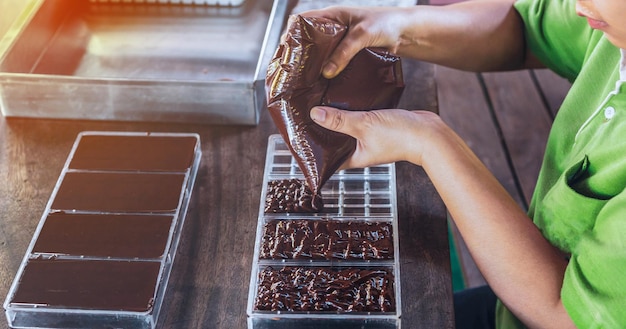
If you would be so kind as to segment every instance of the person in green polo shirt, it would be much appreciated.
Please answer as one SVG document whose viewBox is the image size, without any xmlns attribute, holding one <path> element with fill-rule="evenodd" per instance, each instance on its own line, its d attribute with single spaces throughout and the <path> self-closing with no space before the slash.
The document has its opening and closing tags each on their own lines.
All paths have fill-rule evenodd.
<svg viewBox="0 0 626 329">
<path fill-rule="evenodd" d="M 441 195 L 489 286 L 487 290 L 465 292 L 471 303 L 490 301 L 482 315 L 464 311 L 465 305 L 455 300 L 457 327 L 479 328 L 474 319 L 487 316 L 485 327 L 510 328 L 626 328 L 626 133 L 626 13 L 626 0 L 474 0 L 447 6 L 417 6 L 405 8 L 357 8 L 335 7 L 303 13 L 309 16 L 321 16 L 337 20 L 349 26 L 349 32 L 328 59 L 322 74 L 330 78 L 340 72 L 357 51 L 365 47 L 385 47 L 399 55 L 470 71 L 489 71 L 547 67 L 574 82 L 554 121 L 536 188 L 527 214 L 520 208 L 462 140 L 436 115 L 430 112 L 395 109 L 367 112 L 347 112 L 328 107 L 314 107 L 309 115 L 320 125 L 356 137 L 357 149 L 343 167 L 358 167 L 405 160 L 423 167 Z"/>
</svg>

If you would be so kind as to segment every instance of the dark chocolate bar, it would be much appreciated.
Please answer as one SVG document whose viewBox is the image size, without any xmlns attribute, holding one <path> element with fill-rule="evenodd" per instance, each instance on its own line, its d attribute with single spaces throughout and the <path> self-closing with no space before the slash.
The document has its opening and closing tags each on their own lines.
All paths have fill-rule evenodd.
<svg viewBox="0 0 626 329">
<path fill-rule="evenodd" d="M 20 287 L 12 298 L 12 303 L 23 304 L 36 304 L 62 308 L 73 308 L 99 310 L 117 310 L 147 312 L 152 310 L 161 262 L 102 261 L 88 260 L 40 260 L 34 259 L 28 261 L 21 278 Z"/>
<path fill-rule="evenodd" d="M 118 214 L 75 214 L 74 213 L 49 213 L 33 248 L 34 253 L 71 255 L 76 256 L 108 257 L 119 258 L 159 258 L 164 255 L 172 227 L 173 215 L 140 215 Z"/>
<path fill-rule="evenodd" d="M 108 135 L 85 135 L 82 136 L 69 165 L 70 169 L 125 171 L 153 171 L 182 172 L 191 167 L 195 154 L 195 148 L 198 141 L 194 136 L 156 136 L 152 135 L 138 136 Z"/>
<path fill-rule="evenodd" d="M 90 172 L 69 172 L 65 175 L 52 204 L 52 209 L 63 210 L 95 211 L 108 212 L 172 212 L 178 207 L 182 191 L 183 193 L 185 175 L 180 173 L 155 174 L 147 173 Z"/>
<path fill-rule="evenodd" d="M 278 311 L 301 312 L 305 311 L 322 312 L 395 312 L 394 285 L 394 277 L 391 269 L 385 268 L 366 269 L 358 268 L 335 269 L 322 267 L 285 267 L 279 268 L 267 267 L 259 273 L 259 278 L 255 309 L 262 311 Z"/>
<path fill-rule="evenodd" d="M 393 245 L 392 228 L 391 224 L 387 222 L 359 221 L 347 221 L 319 219 L 306 220 L 302 219 L 288 220 L 270 220 L 264 226 L 260 254 L 260 259 L 307 259 L 328 260 L 335 259 L 352 260 L 393 259 L 394 255 Z"/>
</svg>

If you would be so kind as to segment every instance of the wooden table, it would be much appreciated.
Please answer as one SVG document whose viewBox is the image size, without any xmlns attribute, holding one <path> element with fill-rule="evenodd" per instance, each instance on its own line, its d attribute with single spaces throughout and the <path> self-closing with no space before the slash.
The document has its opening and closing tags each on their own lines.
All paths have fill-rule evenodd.
<svg viewBox="0 0 626 329">
<path fill-rule="evenodd" d="M 258 126 L 233 126 L 29 119 L 0 117 L 0 265 L 0 300 L 4 301 L 72 145 L 78 133 L 86 130 L 125 131 L 194 132 L 201 136 L 203 157 L 159 321 L 158 328 L 245 328 L 248 290 L 268 135 L 278 133 L 265 110 Z M 403 328 L 454 328 L 446 208 L 421 168 L 405 163 L 397 163 L 397 169 Z M 432 64 L 405 60 L 405 81 L 407 86 L 400 105 L 404 108 L 438 111 Z M 0 321 L 0 329 L 7 328 L 6 321 Z"/>
</svg>

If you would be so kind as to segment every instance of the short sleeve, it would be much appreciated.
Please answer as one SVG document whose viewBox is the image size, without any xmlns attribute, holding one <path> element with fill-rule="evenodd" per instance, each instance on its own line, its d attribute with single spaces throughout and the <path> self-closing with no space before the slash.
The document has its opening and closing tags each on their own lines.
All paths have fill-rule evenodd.
<svg viewBox="0 0 626 329">
<path fill-rule="evenodd" d="M 618 328 L 623 326 L 626 322 L 626 191 L 609 200 L 599 213 L 593 229 L 582 238 L 574 251 L 566 272 L 561 294 L 564 306 L 571 317 L 579 328 Z"/>
<path fill-rule="evenodd" d="M 572 81 L 576 78 L 588 53 L 592 49 L 591 45 L 596 43 L 603 33 L 591 29 L 584 18 L 577 16 L 575 8 L 575 1 L 567 0 L 518 0 L 514 5 L 524 22 L 526 42 L 532 53 L 545 65 L 560 75 Z"/>
</svg>

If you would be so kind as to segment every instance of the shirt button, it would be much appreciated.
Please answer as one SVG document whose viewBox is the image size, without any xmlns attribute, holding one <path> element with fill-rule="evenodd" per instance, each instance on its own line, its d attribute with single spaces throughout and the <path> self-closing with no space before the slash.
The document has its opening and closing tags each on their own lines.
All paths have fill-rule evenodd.
<svg viewBox="0 0 626 329">
<path fill-rule="evenodd" d="M 614 117 L 615 113 L 615 109 L 612 107 L 610 106 L 606 108 L 605 107 L 604 114 L 606 120 L 610 120 Z"/>
</svg>

